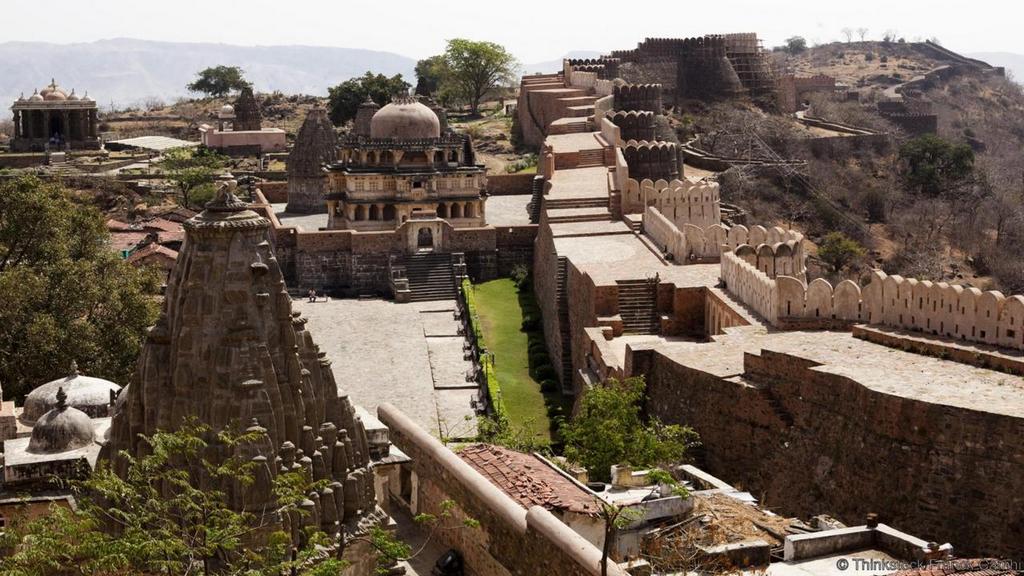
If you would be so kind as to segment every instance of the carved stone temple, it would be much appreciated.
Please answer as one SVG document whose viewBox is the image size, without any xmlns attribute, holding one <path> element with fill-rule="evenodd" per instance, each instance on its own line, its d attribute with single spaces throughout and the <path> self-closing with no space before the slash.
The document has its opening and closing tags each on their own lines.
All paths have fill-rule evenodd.
<svg viewBox="0 0 1024 576">
<path fill-rule="evenodd" d="M 321 353 L 292 304 L 267 235 L 269 223 L 233 194 L 234 183 L 226 184 L 203 212 L 185 223 L 186 236 L 181 255 L 168 284 L 163 312 L 146 339 L 133 379 L 116 399 L 106 455 L 114 457 L 114 469 L 123 474 L 126 463 L 115 456 L 122 450 L 138 455 L 146 448 L 138 435 L 176 428 L 185 418 L 194 417 L 216 430 L 232 425 L 259 433 L 260 440 L 237 448 L 235 454 L 258 463 L 257 482 L 243 490 L 229 487 L 237 508 L 252 511 L 275 508 L 271 485 L 279 472 L 304 468 L 314 480 L 327 480 L 328 487 L 310 494 L 304 505 L 309 514 L 275 519 L 296 538 L 303 525 L 317 525 L 329 534 L 355 535 L 388 518 L 375 502 L 371 452 L 364 426 L 346 395 L 339 393 L 328 359 Z M 353 555 L 353 564 L 345 574 L 369 574 L 373 564 L 360 561 L 370 556 L 354 546 L 346 548 L 346 556 Z M 211 443 L 209 458 L 220 459 L 231 456 L 227 448 Z"/>
</svg>

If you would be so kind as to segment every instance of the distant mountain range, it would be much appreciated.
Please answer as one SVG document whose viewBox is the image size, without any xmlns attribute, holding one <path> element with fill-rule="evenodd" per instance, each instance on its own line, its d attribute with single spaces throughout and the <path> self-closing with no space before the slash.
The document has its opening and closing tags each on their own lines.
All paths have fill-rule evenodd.
<svg viewBox="0 0 1024 576">
<path fill-rule="evenodd" d="M 113 39 L 87 43 L 63 44 L 28 42 L 0 42 L 0 108 L 5 108 L 24 91 L 26 96 L 48 84 L 53 77 L 65 89 L 75 88 L 80 96 L 86 91 L 104 107 L 112 102 L 119 106 L 133 104 L 155 97 L 169 102 L 188 93 L 185 87 L 202 68 L 218 65 L 236 65 L 243 68 L 247 79 L 260 91 L 326 95 L 328 87 L 369 70 L 390 75 L 401 73 L 413 84 L 415 59 L 392 53 L 360 49 L 302 46 L 266 46 L 252 47 L 205 43 L 178 43 L 125 39 Z"/>
<path fill-rule="evenodd" d="M 984 61 L 994 66 L 1000 66 L 1006 68 L 1008 74 L 1012 74 L 1013 78 L 1019 83 L 1024 83 L 1024 55 L 1004 52 L 982 52 L 968 54 L 967 56 Z"/>
</svg>

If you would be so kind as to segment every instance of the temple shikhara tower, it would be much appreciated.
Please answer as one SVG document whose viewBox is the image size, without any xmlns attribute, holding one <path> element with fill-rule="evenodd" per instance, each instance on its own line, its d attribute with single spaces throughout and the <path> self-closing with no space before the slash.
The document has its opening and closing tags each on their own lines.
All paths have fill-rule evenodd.
<svg viewBox="0 0 1024 576">
<path fill-rule="evenodd" d="M 326 213 L 327 207 L 324 197 L 326 176 L 323 165 L 333 162 L 336 152 L 337 141 L 333 127 L 324 108 L 316 107 L 308 113 L 300 129 L 287 163 L 288 177 L 288 211 L 302 213 Z"/>
<path fill-rule="evenodd" d="M 186 237 L 179 260 L 169 281 L 163 313 L 148 336 L 133 379 L 116 400 L 107 454 L 114 458 L 115 471 L 123 472 L 126 464 L 115 456 L 122 450 L 138 455 L 145 448 L 140 436 L 177 427 L 190 416 L 216 430 L 231 426 L 261 433 L 261 439 L 233 454 L 211 442 L 211 459 L 242 456 L 260 464 L 255 484 L 237 493 L 239 507 L 248 510 L 274 509 L 271 481 L 280 472 L 305 467 L 313 480 L 326 480 L 329 486 L 311 495 L 305 506 L 311 513 L 298 522 L 319 527 L 329 534 L 354 534 L 387 517 L 376 505 L 370 462 L 370 449 L 363 424 L 346 396 L 338 392 L 329 361 L 318 349 L 299 314 L 293 311 L 280 268 L 267 237 L 269 222 L 233 195 L 234 184 L 226 184 L 202 213 L 185 223 Z M 281 518 L 282 526 L 296 534 L 295 519 Z"/>
</svg>

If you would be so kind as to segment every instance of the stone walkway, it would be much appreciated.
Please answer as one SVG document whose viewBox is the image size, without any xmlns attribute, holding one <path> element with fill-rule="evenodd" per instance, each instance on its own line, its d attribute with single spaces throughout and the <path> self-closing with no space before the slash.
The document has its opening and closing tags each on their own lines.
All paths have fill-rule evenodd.
<svg viewBox="0 0 1024 576">
<path fill-rule="evenodd" d="M 476 435 L 476 416 L 472 403 L 478 393 L 475 383 L 466 381 L 466 375 L 471 369 L 471 362 L 463 358 L 462 347 L 463 337 L 458 335 L 459 322 L 454 318 L 455 301 L 446 301 L 400 304 L 389 301 L 342 299 L 313 303 L 298 298 L 292 306 L 309 320 L 308 327 L 315 341 L 331 360 L 338 386 L 349 393 L 352 400 L 374 415 L 379 404 L 391 402 L 434 436 L 455 439 L 470 439 Z"/>
</svg>

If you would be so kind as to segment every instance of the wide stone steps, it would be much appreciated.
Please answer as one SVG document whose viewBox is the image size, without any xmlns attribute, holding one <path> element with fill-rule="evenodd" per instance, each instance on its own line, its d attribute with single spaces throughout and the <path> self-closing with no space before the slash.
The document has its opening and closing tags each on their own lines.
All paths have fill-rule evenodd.
<svg viewBox="0 0 1024 576">
<path fill-rule="evenodd" d="M 448 299 L 453 299 L 457 296 L 452 265 L 451 256 L 447 254 L 437 254 L 429 253 L 415 255 L 406 257 L 404 264 L 410 291 L 410 301 L 426 301 Z"/>
<path fill-rule="evenodd" d="M 554 209 L 550 208 L 546 211 L 547 221 L 551 223 L 581 222 L 604 221 L 611 221 L 611 216 L 606 207 L 584 207 L 580 208 L 562 208 Z"/>
<path fill-rule="evenodd" d="M 571 106 L 567 108 L 567 113 L 568 117 L 579 118 L 587 118 L 594 115 L 595 109 L 594 105 L 583 105 L 579 106 Z"/>
<path fill-rule="evenodd" d="M 564 117 L 556 120 L 549 125 L 548 132 L 549 135 L 571 134 L 578 133 L 584 133 L 589 131 L 587 117 Z"/>
<path fill-rule="evenodd" d="M 586 167 L 601 166 L 605 164 L 604 159 L 604 149 L 599 149 L 597 150 L 584 150 L 579 152 L 578 157 L 578 167 Z"/>
<path fill-rule="evenodd" d="M 619 281 L 618 286 L 618 299 L 619 315 L 622 320 L 624 333 L 631 334 L 658 334 L 660 330 L 660 319 L 657 312 L 656 299 L 657 284 L 643 280 L 637 281 Z"/>
<path fill-rule="evenodd" d="M 545 209 L 550 210 L 576 208 L 603 208 L 607 209 L 608 205 L 607 197 L 595 197 L 593 198 L 552 199 L 548 198 L 545 202 Z"/>
</svg>

